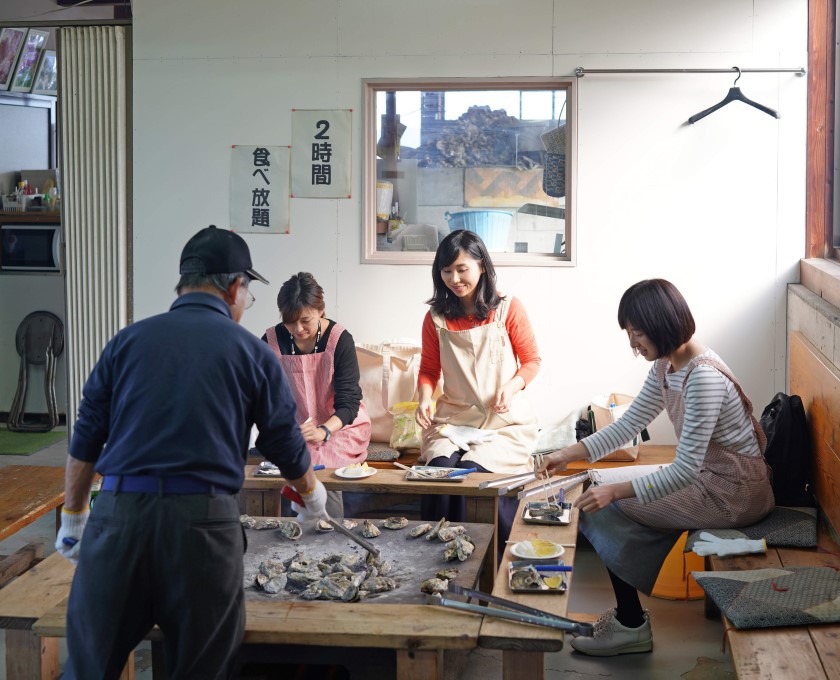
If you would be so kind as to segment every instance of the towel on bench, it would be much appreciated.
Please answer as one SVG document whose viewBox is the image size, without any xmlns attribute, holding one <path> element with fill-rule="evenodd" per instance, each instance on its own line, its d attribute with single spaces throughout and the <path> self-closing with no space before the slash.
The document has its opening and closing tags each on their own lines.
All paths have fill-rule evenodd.
<svg viewBox="0 0 840 680">
<path fill-rule="evenodd" d="M 373 461 L 390 461 L 397 460 L 400 455 L 399 451 L 390 447 L 388 444 L 384 443 L 370 442 L 367 449 L 367 456 L 366 460 Z"/>
<path fill-rule="evenodd" d="M 836 622 L 840 621 L 840 574 L 832 567 L 797 567 L 793 568 L 774 568 L 737 571 L 692 571 L 692 575 L 700 586 L 732 624 L 739 629 L 764 628 Z"/>
<path fill-rule="evenodd" d="M 788 507 L 776 506 L 764 519 L 753 525 L 731 529 L 701 529 L 689 532 L 685 546 L 685 552 L 691 552 L 701 532 L 708 532 L 719 538 L 729 539 L 730 538 L 765 539 L 768 546 L 787 547 L 817 547 L 817 508 L 803 507 Z"/>
</svg>

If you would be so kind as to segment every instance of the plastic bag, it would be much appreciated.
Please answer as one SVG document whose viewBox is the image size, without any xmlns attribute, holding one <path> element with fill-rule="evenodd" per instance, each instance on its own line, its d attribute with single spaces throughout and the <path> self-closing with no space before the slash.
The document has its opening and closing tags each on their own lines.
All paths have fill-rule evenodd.
<svg viewBox="0 0 840 680">
<path fill-rule="evenodd" d="M 391 409 L 393 417 L 393 425 L 390 440 L 390 447 L 401 450 L 412 449 L 419 449 L 422 442 L 422 429 L 416 424 L 415 412 L 419 403 L 415 401 L 395 403 Z"/>
</svg>

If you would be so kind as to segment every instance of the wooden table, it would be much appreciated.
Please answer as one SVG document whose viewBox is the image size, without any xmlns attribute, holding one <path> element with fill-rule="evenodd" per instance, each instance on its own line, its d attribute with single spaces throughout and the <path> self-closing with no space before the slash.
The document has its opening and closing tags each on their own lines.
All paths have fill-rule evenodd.
<svg viewBox="0 0 840 680">
<path fill-rule="evenodd" d="M 479 635 L 479 647 L 503 650 L 503 680 L 539 680 L 544 677 L 545 653 L 559 651 L 563 648 L 565 632 L 559 630 L 515 623 L 485 616 Z M 550 540 L 566 547 L 562 558 L 567 565 L 573 566 L 574 562 L 579 510 L 573 507 L 571 524 L 564 526 L 526 524 L 522 519 L 523 500 L 511 531 L 510 540 L 517 541 L 539 538 Z M 567 616 L 569 593 L 573 585 L 573 572 L 566 574 L 568 586 L 567 594 L 543 594 L 511 593 L 506 578 L 511 557 L 509 545 L 503 557 L 492 595 L 562 616 Z M 567 502 L 573 502 L 581 493 L 583 487 L 577 486 L 565 495 Z"/>
<path fill-rule="evenodd" d="M 424 481 L 405 481 L 405 471 L 394 469 L 378 469 L 376 474 L 362 479 L 349 479 L 337 477 L 334 470 L 319 470 L 315 474 L 328 490 L 370 493 L 425 495 L 460 495 L 466 497 L 466 511 L 465 522 L 490 524 L 494 526 L 493 539 L 486 556 L 480 583 L 481 589 L 488 593 L 493 586 L 496 569 L 495 563 L 498 537 L 498 488 L 479 489 L 479 482 L 511 476 L 507 474 L 485 473 L 471 473 L 463 482 L 451 483 Z M 256 466 L 245 466 L 245 481 L 241 492 L 246 513 L 254 515 L 280 516 L 280 490 L 287 482 L 279 477 L 253 476 Z"/>
<path fill-rule="evenodd" d="M 29 466 L 23 465 L 11 465 L 0 468 L 0 540 L 4 540 L 22 528 L 54 509 L 59 511 L 64 499 L 64 487 L 65 471 L 64 467 Z M 59 515 L 56 515 L 57 528 L 60 524 Z"/>
</svg>

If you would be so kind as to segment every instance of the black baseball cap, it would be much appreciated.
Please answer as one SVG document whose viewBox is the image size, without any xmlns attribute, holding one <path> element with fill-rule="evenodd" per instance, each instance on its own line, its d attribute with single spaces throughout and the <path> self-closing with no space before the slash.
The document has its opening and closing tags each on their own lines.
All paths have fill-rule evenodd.
<svg viewBox="0 0 840 680">
<path fill-rule="evenodd" d="M 180 274 L 216 274 L 245 272 L 251 280 L 257 280 L 265 284 L 270 284 L 267 280 L 253 269 L 250 253 L 247 243 L 235 232 L 211 225 L 197 232 L 185 245 L 180 258 Z"/>
</svg>

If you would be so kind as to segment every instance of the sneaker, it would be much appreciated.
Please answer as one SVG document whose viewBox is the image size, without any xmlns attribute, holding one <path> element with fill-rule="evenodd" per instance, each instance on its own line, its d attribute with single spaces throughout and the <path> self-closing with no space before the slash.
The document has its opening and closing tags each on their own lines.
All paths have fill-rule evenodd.
<svg viewBox="0 0 840 680">
<path fill-rule="evenodd" d="M 581 653 L 594 656 L 613 656 L 621 654 L 651 652 L 653 647 L 652 635 L 648 610 L 644 612 L 644 623 L 636 628 L 630 628 L 623 625 L 615 618 L 616 609 L 610 609 L 594 623 L 594 637 L 579 636 L 570 641 L 574 650 Z"/>
</svg>

